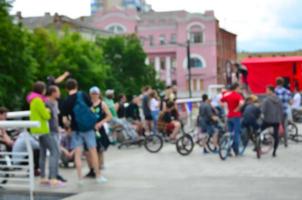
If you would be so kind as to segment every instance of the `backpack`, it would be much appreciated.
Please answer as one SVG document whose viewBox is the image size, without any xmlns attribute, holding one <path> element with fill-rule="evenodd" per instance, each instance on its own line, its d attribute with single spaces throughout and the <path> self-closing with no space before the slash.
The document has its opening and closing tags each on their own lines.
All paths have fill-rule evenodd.
<svg viewBox="0 0 302 200">
<path fill-rule="evenodd" d="M 73 111 L 76 123 L 79 131 L 83 132 L 91 130 L 93 130 L 95 125 L 97 121 L 97 119 L 95 115 L 90 109 L 89 107 L 84 100 L 82 92 L 78 92 L 77 95 L 75 104 L 73 108 Z"/>
</svg>

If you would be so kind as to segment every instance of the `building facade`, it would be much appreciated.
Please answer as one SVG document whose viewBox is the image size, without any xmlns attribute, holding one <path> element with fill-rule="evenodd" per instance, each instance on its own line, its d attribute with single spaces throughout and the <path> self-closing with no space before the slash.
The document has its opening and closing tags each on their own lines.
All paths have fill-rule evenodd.
<svg viewBox="0 0 302 200">
<path fill-rule="evenodd" d="M 21 12 L 16 12 L 18 13 L 14 16 L 14 19 L 15 23 L 22 24 L 22 25 L 30 30 L 33 30 L 39 28 L 43 28 L 51 30 L 53 30 L 59 33 L 59 34 L 64 32 L 67 27 L 69 31 L 80 33 L 83 38 L 93 41 L 98 37 L 107 37 L 115 35 L 112 32 L 99 29 L 96 28 L 90 25 L 90 23 L 83 17 L 82 17 L 78 19 L 72 19 L 66 16 L 57 14 L 56 12 L 53 16 L 49 13 L 45 13 L 43 16 L 29 17 L 23 17 Z"/>
<path fill-rule="evenodd" d="M 117 34 L 135 34 L 140 38 L 145 51 L 148 56 L 146 62 L 154 66 L 157 73 L 158 78 L 166 82 L 166 85 L 177 85 L 180 96 L 187 96 L 190 83 L 194 96 L 199 96 L 202 92 L 207 90 L 208 86 L 214 84 L 225 84 L 226 78 L 225 66 L 230 62 L 236 61 L 236 35 L 218 27 L 220 22 L 216 19 L 213 11 L 207 11 L 203 14 L 197 13 L 191 13 L 184 11 L 156 12 L 152 11 L 148 12 L 140 12 L 136 9 L 123 9 L 115 8 L 107 10 L 99 10 L 90 17 L 91 24 L 96 28 L 113 32 Z M 191 80 L 189 83 L 189 75 L 187 65 L 187 47 L 186 49 L 187 40 L 190 40 L 191 64 Z"/>
</svg>

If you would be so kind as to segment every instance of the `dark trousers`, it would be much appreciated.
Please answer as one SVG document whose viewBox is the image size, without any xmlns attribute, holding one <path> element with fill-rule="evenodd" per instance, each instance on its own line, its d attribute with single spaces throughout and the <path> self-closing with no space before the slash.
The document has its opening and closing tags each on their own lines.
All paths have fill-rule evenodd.
<svg viewBox="0 0 302 200">
<path fill-rule="evenodd" d="M 273 136 L 275 141 L 274 144 L 274 153 L 276 153 L 279 143 L 279 125 L 281 124 L 277 123 L 273 123 L 263 122 L 262 126 L 262 130 L 267 129 L 265 128 L 273 127 Z"/>
</svg>

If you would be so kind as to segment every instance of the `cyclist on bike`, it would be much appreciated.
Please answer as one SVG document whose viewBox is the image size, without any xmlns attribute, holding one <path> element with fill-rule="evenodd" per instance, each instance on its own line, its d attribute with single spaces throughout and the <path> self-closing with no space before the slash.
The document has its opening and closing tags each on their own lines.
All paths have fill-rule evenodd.
<svg viewBox="0 0 302 200">
<path fill-rule="evenodd" d="M 175 118 L 173 114 L 173 109 L 175 109 L 175 105 L 174 102 L 168 102 L 165 109 L 164 110 L 160 115 L 158 125 L 159 130 L 165 132 L 163 133 L 167 133 L 172 141 L 176 140 L 176 138 L 180 130 L 181 126 L 180 122 L 176 119 Z"/>
<path fill-rule="evenodd" d="M 238 83 L 234 83 L 231 87 L 231 91 L 226 91 L 228 92 L 223 93 L 223 96 L 221 100 L 223 103 L 227 103 L 228 110 L 228 114 L 227 116 L 228 120 L 227 125 L 228 123 L 228 131 L 232 133 L 234 133 L 234 138 L 233 149 L 236 155 L 240 154 L 239 153 L 239 149 L 240 135 L 241 124 L 240 119 L 241 121 L 241 111 L 240 113 L 241 108 L 244 104 L 244 100 L 241 94 L 240 93 L 240 88 Z"/>
<path fill-rule="evenodd" d="M 252 95 L 246 99 L 246 103 L 242 110 L 243 114 L 242 125 L 242 127 L 246 128 L 250 131 L 257 131 L 260 127 L 260 125 L 258 123 L 258 121 L 261 115 L 261 112 L 260 108 L 258 104 L 258 97 L 254 95 Z"/>
<path fill-rule="evenodd" d="M 211 106 L 211 100 L 209 99 L 207 94 L 203 94 L 205 95 L 202 95 L 202 101 L 199 110 L 199 125 L 203 133 L 207 133 L 210 136 L 212 136 L 214 145 L 218 150 L 218 138 L 219 130 L 217 126 L 218 117 L 216 116 L 215 115 Z M 204 153 L 207 153 L 206 147 L 205 149 L 204 147 Z M 206 144 L 203 144 L 201 145 L 205 147 L 205 145 Z"/>
</svg>

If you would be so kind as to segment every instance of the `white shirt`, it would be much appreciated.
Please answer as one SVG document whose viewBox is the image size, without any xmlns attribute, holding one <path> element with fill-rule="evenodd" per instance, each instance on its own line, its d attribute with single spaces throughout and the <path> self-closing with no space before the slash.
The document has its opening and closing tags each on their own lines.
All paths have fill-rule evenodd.
<svg viewBox="0 0 302 200">
<path fill-rule="evenodd" d="M 296 93 L 293 98 L 293 101 L 292 108 L 297 109 L 301 107 L 301 95 L 298 93 Z"/>
<path fill-rule="evenodd" d="M 222 94 L 219 94 L 217 95 L 212 99 L 211 104 L 213 107 L 216 107 L 220 106 L 220 101 L 222 97 Z"/>
<path fill-rule="evenodd" d="M 158 111 L 159 109 L 159 101 L 154 98 L 152 98 L 150 102 L 150 110 L 153 111 Z"/>
</svg>

